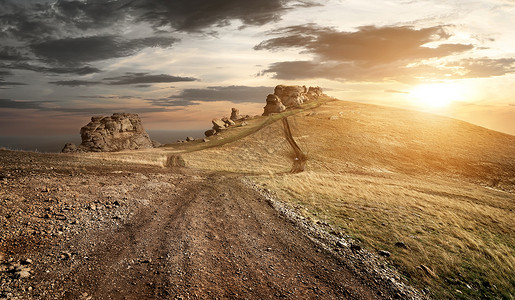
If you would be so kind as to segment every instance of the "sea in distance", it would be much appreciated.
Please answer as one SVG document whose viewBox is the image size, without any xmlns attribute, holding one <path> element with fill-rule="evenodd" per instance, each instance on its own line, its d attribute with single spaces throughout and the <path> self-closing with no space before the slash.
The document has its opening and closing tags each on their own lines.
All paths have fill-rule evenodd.
<svg viewBox="0 0 515 300">
<path fill-rule="evenodd" d="M 70 135 L 61 135 L 39 136 L 0 136 L 0 148 L 3 148 L 11 150 L 31 151 L 45 153 L 59 153 L 66 143 L 73 143 L 77 145 L 81 144 L 81 138 L 79 134 L 74 134 Z M 174 143 L 178 140 L 184 140 L 189 136 L 196 138 L 204 138 L 204 130 L 177 130 L 173 131 L 165 130 L 147 130 L 151 140 L 157 141 L 163 144 L 167 144 Z"/>
</svg>

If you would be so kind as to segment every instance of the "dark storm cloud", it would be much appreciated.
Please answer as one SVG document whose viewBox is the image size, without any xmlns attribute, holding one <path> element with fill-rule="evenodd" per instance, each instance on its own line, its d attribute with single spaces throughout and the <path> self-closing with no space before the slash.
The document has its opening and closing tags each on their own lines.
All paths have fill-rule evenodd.
<svg viewBox="0 0 515 300">
<path fill-rule="evenodd" d="M 73 67 L 75 66 L 57 66 L 53 67 L 43 66 L 38 66 L 26 63 L 17 63 L 6 66 L 11 69 L 28 70 L 36 72 L 44 73 L 49 74 L 68 74 L 85 75 L 102 72 L 97 68 L 89 66 Z"/>
<path fill-rule="evenodd" d="M 65 80 L 61 81 L 57 81 L 49 82 L 51 84 L 62 86 L 68 86 L 72 87 L 83 86 L 88 86 L 101 84 L 103 82 L 97 81 L 93 81 L 75 80 Z"/>
<path fill-rule="evenodd" d="M 232 20 L 240 20 L 245 25 L 260 25 L 279 20 L 282 14 L 289 9 L 295 6 L 311 6 L 318 5 L 313 1 L 270 0 L 252 1 L 246 1 L 243 3 L 239 0 L 214 0 L 210 1 L 200 0 L 177 0 L 173 1 L 163 0 L 146 1 L 142 0 L 135 0 L 130 5 L 134 12 L 140 14 L 138 19 L 142 21 L 146 21 L 152 24 L 156 27 L 168 26 L 181 31 L 191 32 L 200 31 L 215 26 L 223 26 L 228 24 Z"/>
<path fill-rule="evenodd" d="M 0 99 L 0 108 L 4 108 L 23 109 L 40 109 L 42 108 L 41 104 L 43 104 L 41 102 L 33 101 L 16 101 L 9 99 Z"/>
<path fill-rule="evenodd" d="M 131 12 L 129 5 L 132 1 L 124 0 L 120 1 L 91 0 L 86 2 L 80 1 L 63 1 L 61 0 L 56 2 L 53 8 L 55 11 L 55 17 L 64 22 L 74 24 L 77 28 L 85 30 L 91 28 L 101 28 L 110 26 L 114 23 L 127 19 Z"/>
<path fill-rule="evenodd" d="M 198 78 L 186 77 L 174 76 L 165 74 L 153 75 L 146 73 L 126 73 L 126 75 L 116 77 L 104 78 L 107 82 L 107 84 L 112 85 L 120 85 L 141 84 L 158 83 L 181 82 L 185 82 L 198 81 Z"/>
<path fill-rule="evenodd" d="M 52 81 L 51 84 L 63 86 L 69 86 L 73 87 L 80 86 L 87 86 L 103 84 L 110 85 L 138 85 L 135 87 L 149 87 L 151 83 L 160 83 L 181 82 L 185 82 L 198 81 L 198 79 L 190 77 L 186 77 L 174 76 L 166 74 L 153 75 L 146 73 L 126 73 L 125 75 L 114 77 L 105 78 L 101 81 L 73 80 Z"/>
<path fill-rule="evenodd" d="M 0 2 L 0 30 L 3 34 L 17 39 L 39 41 L 55 37 L 60 33 L 67 31 L 78 32 L 93 29 L 102 29 L 125 25 L 131 22 L 146 22 L 151 24 L 157 31 L 159 27 L 168 26 L 176 30 L 187 32 L 197 32 L 228 24 L 233 20 L 239 20 L 246 26 L 266 24 L 280 19 L 281 15 L 290 9 L 320 5 L 316 1 L 296 0 L 269 0 L 253 1 L 227 0 L 173 0 L 111 0 L 67 1 L 63 0 L 47 1 L 37 3 L 24 1 L 5 0 Z"/>
<path fill-rule="evenodd" d="M 383 27 L 369 26 L 359 27 L 359 31 L 351 32 L 337 31 L 336 29 L 327 27 L 319 27 L 313 24 L 307 25 L 286 27 L 275 31 L 271 34 L 280 36 L 262 42 L 254 47 L 255 50 L 276 50 L 284 48 L 299 48 L 305 52 L 313 54 L 323 61 L 355 62 L 366 65 L 379 64 L 385 64 L 400 61 L 409 61 L 432 58 L 438 58 L 473 49 L 473 45 L 457 44 L 442 44 L 434 48 L 423 47 L 430 42 L 447 40 L 450 36 L 443 26 L 439 26 L 417 29 L 407 26 L 395 26 Z"/>
<path fill-rule="evenodd" d="M 153 37 L 138 39 L 125 39 L 121 37 L 112 35 L 106 35 L 104 36 L 96 36 L 51 40 L 31 45 L 31 48 L 38 57 L 51 62 L 66 65 L 70 65 L 80 63 L 84 63 L 122 57 L 130 56 L 147 47 L 157 47 L 166 48 L 171 46 L 178 41 L 176 38 L 164 37 Z"/>
<path fill-rule="evenodd" d="M 2 81 L 0 79 L 0 86 L 6 86 L 21 85 L 27 85 L 24 83 L 16 82 L 12 82 Z"/>
<path fill-rule="evenodd" d="M 234 103 L 253 102 L 263 103 L 265 96 L 274 90 L 272 87 L 267 87 L 261 86 L 257 87 L 243 86 L 215 86 L 202 89 L 183 89 L 180 94 L 171 96 L 170 99 L 178 99 L 194 101 L 229 101 Z"/>
<path fill-rule="evenodd" d="M 102 107 L 93 108 L 89 107 L 85 108 L 61 107 L 55 106 L 55 102 L 51 101 L 22 101 L 7 99 L 0 99 L 0 108 L 21 109 L 33 109 L 41 111 L 46 111 L 66 113 L 77 114 L 99 115 L 100 114 L 111 114 L 115 111 L 127 111 L 127 107 L 120 107 L 100 108 Z M 157 112 L 162 112 L 167 110 L 161 107 L 150 107 L 148 108 L 137 108 L 131 109 L 129 110 L 136 113 Z M 47 107 L 43 105 L 46 103 L 53 103 L 54 105 L 55 107 Z"/>
<path fill-rule="evenodd" d="M 23 56 L 19 50 L 14 47 L 9 46 L 5 46 L 0 48 L 0 60 L 9 61 L 18 61 L 26 59 Z"/>
</svg>

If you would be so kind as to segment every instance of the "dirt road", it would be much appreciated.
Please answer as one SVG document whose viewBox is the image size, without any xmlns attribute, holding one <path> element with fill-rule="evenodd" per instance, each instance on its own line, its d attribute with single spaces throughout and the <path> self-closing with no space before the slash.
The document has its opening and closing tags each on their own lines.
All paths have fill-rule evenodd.
<svg viewBox="0 0 515 300">
<path fill-rule="evenodd" d="M 0 269 L 0 298 L 39 299 L 205 299 L 230 298 L 260 299 L 273 298 L 368 299 L 394 297 L 395 292 L 384 290 L 373 281 L 362 279 L 346 267 L 347 264 L 315 244 L 297 227 L 271 207 L 263 195 L 242 182 L 239 175 L 198 173 L 190 170 L 130 170 L 116 167 L 76 171 L 52 169 L 38 172 L 30 168 L 11 175 L 7 167 L 3 169 L 4 179 L 1 192 L 2 214 L 10 217 L 1 219 L 3 228 L 0 252 L 4 257 Z M 31 276 L 22 276 L 19 270 L 25 268 Z"/>
</svg>

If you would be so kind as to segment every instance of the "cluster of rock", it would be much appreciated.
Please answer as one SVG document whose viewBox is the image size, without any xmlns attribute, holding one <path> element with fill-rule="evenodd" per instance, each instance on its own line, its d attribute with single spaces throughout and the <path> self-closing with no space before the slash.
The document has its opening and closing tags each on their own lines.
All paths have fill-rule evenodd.
<svg viewBox="0 0 515 300">
<path fill-rule="evenodd" d="M 92 117 L 90 121 L 86 126 L 82 127 L 80 132 L 82 140 L 81 144 L 77 146 L 71 143 L 67 143 L 62 150 L 63 153 L 78 152 L 107 152 L 151 148 L 160 146 L 159 142 L 151 141 L 148 135 L 143 128 L 141 120 L 137 114 L 121 113 L 115 113 L 111 116 L 105 116 Z M 323 93 L 321 87 L 292 86 L 277 85 L 274 90 L 274 94 L 268 94 L 266 101 L 263 116 L 282 112 L 289 108 L 295 108 L 306 102 L 317 100 Z M 216 135 L 232 126 L 246 126 L 245 120 L 252 118 L 248 115 L 240 115 L 239 110 L 232 107 L 231 117 L 225 117 L 220 119 L 216 118 L 212 120 L 212 129 L 205 131 L 205 136 L 210 137 Z M 180 140 L 177 142 L 188 142 L 196 140 L 192 137 L 187 137 L 186 140 Z"/>
<path fill-rule="evenodd" d="M 215 135 L 231 127 L 236 126 L 239 122 L 239 126 L 245 126 L 246 124 L 245 120 L 252 118 L 248 115 L 243 115 L 245 116 L 240 115 L 238 108 L 232 108 L 231 115 L 230 117 L 216 118 L 212 120 L 212 125 L 213 123 L 212 129 L 205 131 L 205 136 L 208 137 Z"/>
<path fill-rule="evenodd" d="M 153 143 L 144 129 L 140 118 L 137 114 L 121 113 L 115 113 L 111 116 L 102 116 L 92 117 L 90 122 L 80 130 L 82 143 L 78 146 L 68 142 L 62 150 L 63 153 L 76 152 L 105 152 L 118 151 L 128 149 L 132 150 L 137 149 L 153 148 L 158 143 Z"/>
<path fill-rule="evenodd" d="M 263 116 L 269 115 L 273 113 L 279 113 L 284 111 L 288 108 L 294 108 L 298 107 L 302 104 L 309 101 L 314 101 L 318 99 L 324 93 L 320 87 L 311 87 L 307 88 L 306 86 L 293 86 L 277 85 L 274 90 L 274 94 L 268 94 L 266 101 L 266 106 L 264 107 L 264 111 Z"/>
</svg>

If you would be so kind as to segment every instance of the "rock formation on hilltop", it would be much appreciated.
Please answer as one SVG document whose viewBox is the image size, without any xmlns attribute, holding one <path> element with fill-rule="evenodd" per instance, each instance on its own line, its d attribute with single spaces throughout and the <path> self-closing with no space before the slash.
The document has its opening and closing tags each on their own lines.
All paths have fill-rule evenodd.
<svg viewBox="0 0 515 300">
<path fill-rule="evenodd" d="M 279 113 L 285 110 L 287 110 L 286 109 L 285 105 L 281 102 L 281 100 L 277 95 L 273 94 L 269 94 L 267 97 L 266 102 L 266 106 L 264 107 L 264 111 L 263 116 L 265 116 L 269 115 L 273 113 Z"/>
<path fill-rule="evenodd" d="M 148 135 L 143 128 L 141 120 L 137 114 L 120 113 L 116 113 L 111 116 L 106 116 L 92 117 L 91 122 L 81 128 L 81 132 L 82 143 L 77 147 L 71 143 L 66 144 L 62 151 L 63 153 L 72 152 L 105 152 L 118 151 L 128 149 L 136 149 L 153 148 L 153 144 Z"/>
<path fill-rule="evenodd" d="M 263 117 L 269 115 L 273 113 L 279 113 L 283 111 L 287 108 L 293 108 L 298 107 L 305 102 L 317 100 L 323 93 L 321 87 L 309 87 L 309 89 L 305 86 L 293 86 L 277 85 L 274 90 L 274 94 L 268 94 L 266 101 L 267 103 L 264 109 Z"/>
</svg>

